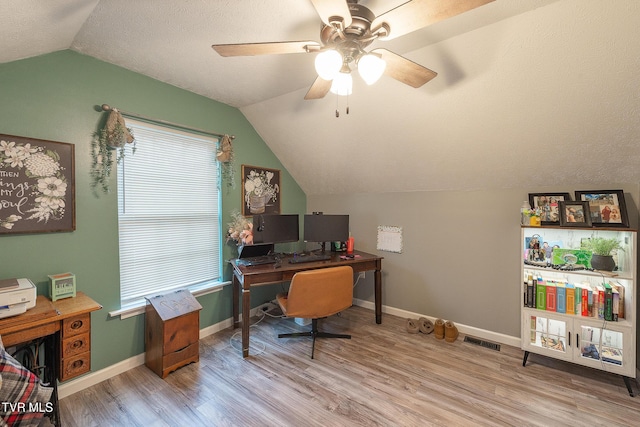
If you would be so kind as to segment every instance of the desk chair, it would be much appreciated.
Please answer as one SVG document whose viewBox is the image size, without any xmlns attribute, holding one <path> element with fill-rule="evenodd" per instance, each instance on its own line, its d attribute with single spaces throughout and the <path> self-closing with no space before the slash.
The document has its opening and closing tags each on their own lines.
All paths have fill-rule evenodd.
<svg viewBox="0 0 640 427">
<path fill-rule="evenodd" d="M 276 296 L 277 301 L 284 315 L 288 317 L 312 318 L 312 329 L 308 332 L 279 334 L 277 338 L 290 337 L 313 337 L 311 357 L 313 359 L 316 338 L 343 338 L 350 339 L 351 335 L 327 333 L 318 330 L 318 319 L 330 316 L 346 309 L 352 305 L 353 295 L 353 269 L 349 266 L 336 267 L 297 272 L 292 279 L 288 293 L 281 293 Z"/>
</svg>

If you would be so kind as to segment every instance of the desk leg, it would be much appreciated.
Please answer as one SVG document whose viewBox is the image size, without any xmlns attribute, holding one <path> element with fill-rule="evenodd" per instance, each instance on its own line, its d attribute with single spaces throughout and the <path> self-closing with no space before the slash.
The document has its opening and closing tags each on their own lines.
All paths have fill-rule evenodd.
<svg viewBox="0 0 640 427">
<path fill-rule="evenodd" d="M 58 360 L 61 351 L 60 346 L 60 332 L 58 332 L 45 338 L 45 363 L 49 366 L 48 375 L 46 375 L 46 381 L 50 383 L 53 388 L 52 395 L 50 401 L 53 402 L 53 413 L 50 418 L 55 427 L 61 427 L 61 421 L 59 409 L 58 393 L 57 380 L 59 376 L 59 365 Z"/>
<path fill-rule="evenodd" d="M 381 302 L 382 295 L 381 288 L 382 290 L 381 275 L 381 270 L 376 268 L 375 273 L 375 278 L 374 282 L 375 288 L 375 316 L 377 324 L 381 324 L 382 318 L 382 300 Z"/>
<path fill-rule="evenodd" d="M 239 309 L 240 287 L 240 282 L 234 274 L 232 284 L 232 299 L 233 325 L 234 330 L 239 327 Z"/>
<path fill-rule="evenodd" d="M 242 297 L 243 301 L 242 306 L 242 347 L 243 359 L 249 356 L 249 344 L 250 310 L 250 293 L 249 289 L 243 289 Z"/>
</svg>

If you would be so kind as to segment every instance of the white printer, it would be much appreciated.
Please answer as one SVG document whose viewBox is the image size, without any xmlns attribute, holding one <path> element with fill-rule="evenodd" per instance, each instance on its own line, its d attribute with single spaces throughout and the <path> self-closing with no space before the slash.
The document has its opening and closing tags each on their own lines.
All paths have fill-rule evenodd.
<svg viewBox="0 0 640 427">
<path fill-rule="evenodd" d="M 35 307 L 37 294 L 35 285 L 28 278 L 21 278 L 19 279 L 6 279 L 0 280 L 0 318 L 8 317 L 24 313 L 29 309 Z"/>
</svg>

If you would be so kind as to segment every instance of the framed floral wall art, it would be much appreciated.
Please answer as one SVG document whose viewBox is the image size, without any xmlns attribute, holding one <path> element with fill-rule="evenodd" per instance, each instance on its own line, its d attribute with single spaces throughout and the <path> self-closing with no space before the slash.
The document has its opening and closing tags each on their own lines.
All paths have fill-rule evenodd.
<svg viewBox="0 0 640 427">
<path fill-rule="evenodd" d="M 75 185 L 74 144 L 42 140 L 25 137 L 0 134 L 0 235 L 9 234 L 69 231 L 75 230 Z"/>
<path fill-rule="evenodd" d="M 255 214 L 280 214 L 280 171 L 278 170 L 246 165 L 242 165 L 242 185 L 243 207 L 242 214 L 245 216 L 251 216 Z"/>
</svg>

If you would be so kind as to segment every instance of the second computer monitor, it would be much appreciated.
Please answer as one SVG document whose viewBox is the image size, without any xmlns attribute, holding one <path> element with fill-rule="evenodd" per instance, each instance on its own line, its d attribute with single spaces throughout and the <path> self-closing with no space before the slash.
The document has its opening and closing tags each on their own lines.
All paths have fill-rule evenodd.
<svg viewBox="0 0 640 427">
<path fill-rule="evenodd" d="M 304 216 L 304 240 L 308 242 L 343 242 L 347 240 L 349 236 L 349 215 L 342 215 L 308 214 Z"/>
<path fill-rule="evenodd" d="M 282 243 L 295 242 L 299 241 L 299 216 L 296 214 L 283 214 L 281 215 L 271 214 L 265 215 L 254 215 L 253 220 L 253 231 L 254 243 Z"/>
</svg>

